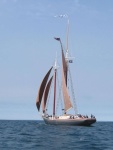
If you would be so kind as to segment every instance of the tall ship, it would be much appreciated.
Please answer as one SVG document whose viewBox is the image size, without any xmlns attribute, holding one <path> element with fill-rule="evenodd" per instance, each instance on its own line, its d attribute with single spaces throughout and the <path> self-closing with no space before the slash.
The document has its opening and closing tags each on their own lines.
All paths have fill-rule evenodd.
<svg viewBox="0 0 113 150">
<path fill-rule="evenodd" d="M 41 115 L 43 119 L 46 124 L 57 125 L 66 125 L 85 126 L 89 126 L 96 122 L 96 119 L 94 115 L 89 116 L 78 113 L 77 104 L 76 104 L 74 87 L 73 84 L 72 77 L 71 73 L 70 64 L 73 63 L 73 58 L 69 56 L 68 44 L 69 24 L 69 18 L 68 20 L 67 29 L 67 33 L 66 40 L 67 38 L 66 51 L 63 47 L 61 39 L 59 37 L 55 37 L 55 41 L 56 39 L 59 43 L 61 48 L 60 53 L 61 58 L 60 59 L 61 65 L 57 65 L 59 64 L 58 62 L 57 55 L 55 59 L 54 65 L 50 66 L 50 67 L 42 80 L 40 86 L 39 85 L 38 95 L 36 101 L 36 106 L 39 112 L 41 112 Z M 57 73 L 61 72 L 60 73 L 60 74 Z"/>
</svg>

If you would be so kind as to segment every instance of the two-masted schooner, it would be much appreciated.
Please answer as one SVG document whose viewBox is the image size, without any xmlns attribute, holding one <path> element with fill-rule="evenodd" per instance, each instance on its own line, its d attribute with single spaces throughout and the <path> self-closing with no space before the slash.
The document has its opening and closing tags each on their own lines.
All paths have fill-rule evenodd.
<svg viewBox="0 0 113 150">
<path fill-rule="evenodd" d="M 60 38 L 54 38 L 58 41 L 59 41 L 61 48 L 61 80 L 59 80 L 61 86 L 60 87 L 58 91 L 57 84 L 57 74 L 58 70 L 60 70 L 57 63 L 57 59 L 55 59 L 55 62 L 53 66 L 51 66 L 47 73 L 45 75 L 41 83 L 38 91 L 38 95 L 36 101 L 37 110 L 42 112 L 42 117 L 46 124 L 59 125 L 74 125 L 89 126 L 97 121 L 96 120 L 96 119 L 92 114 L 91 117 L 84 115 L 78 114 L 77 109 L 75 98 L 74 96 L 71 96 L 75 93 L 74 92 L 73 88 L 71 89 L 72 95 L 70 94 L 69 93 L 69 87 L 68 89 L 69 83 L 68 85 L 69 79 L 70 70 L 69 67 L 70 63 L 72 63 L 72 59 L 67 55 L 69 55 L 68 44 L 68 39 L 69 23 L 69 19 L 68 21 L 67 40 L 67 45 L 66 54 L 64 53 L 64 49 Z M 60 100 L 63 104 L 62 105 L 63 108 L 61 108 L 61 114 L 57 114 L 57 102 L 59 102 Z M 50 103 L 51 107 L 49 108 L 48 107 L 50 99 L 54 100 L 53 101 L 53 103 Z M 67 113 L 72 109 L 74 109 L 74 113 Z M 50 98 L 50 95 L 53 91 L 52 98 Z M 49 109 L 52 109 L 51 110 L 51 114 L 49 114 Z M 69 84 L 72 84 L 72 80 L 71 78 L 71 83 Z M 57 95 L 60 95 L 58 99 Z M 52 71 L 53 69 L 53 73 L 51 76 Z M 59 93 L 59 94 L 56 93 L 60 92 Z"/>
</svg>

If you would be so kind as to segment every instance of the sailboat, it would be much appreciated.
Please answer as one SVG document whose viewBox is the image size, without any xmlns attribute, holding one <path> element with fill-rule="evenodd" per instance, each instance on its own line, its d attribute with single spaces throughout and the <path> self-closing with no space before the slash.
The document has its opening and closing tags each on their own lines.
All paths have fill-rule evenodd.
<svg viewBox="0 0 113 150">
<path fill-rule="evenodd" d="M 41 83 L 38 91 L 38 95 L 36 101 L 36 106 L 39 112 L 41 111 L 42 113 L 41 115 L 43 119 L 46 124 L 57 125 L 62 125 L 89 126 L 94 123 L 96 122 L 96 120 L 95 116 L 91 115 L 90 117 L 86 115 L 81 115 L 78 111 L 74 94 L 74 90 L 72 84 L 73 84 L 71 74 L 69 65 L 73 62 L 73 60 L 70 56 L 69 58 L 68 41 L 69 25 L 69 21 L 68 19 L 67 34 L 67 44 L 66 55 L 62 44 L 62 43 L 61 39 L 59 37 L 55 37 L 55 41 L 56 40 L 60 43 L 61 51 L 61 70 L 59 68 L 57 61 L 57 56 L 54 63 L 54 65 L 52 65 L 45 75 Z M 58 104 L 60 101 L 62 105 L 60 114 L 57 113 L 58 108 Z M 60 75 L 61 75 L 61 79 L 59 80 L 57 80 L 58 72 L 59 71 L 61 71 Z M 57 86 L 58 85 L 58 81 L 60 82 L 59 90 Z M 52 101 L 54 102 L 49 103 L 50 99 L 54 100 Z M 69 113 L 73 108 L 74 112 Z M 71 86 L 71 90 L 69 91 L 69 85 Z M 71 91 L 72 93 L 73 94 L 68 93 Z M 50 95 L 52 95 L 52 98 L 50 98 Z M 50 108 L 47 106 L 50 105 Z M 70 75 L 70 79 L 69 81 L 69 77 Z M 51 109 L 50 111 L 49 113 L 49 109 Z M 70 82 L 70 83 L 67 82 L 71 81 Z M 52 72 L 53 70 L 53 74 Z"/>
</svg>

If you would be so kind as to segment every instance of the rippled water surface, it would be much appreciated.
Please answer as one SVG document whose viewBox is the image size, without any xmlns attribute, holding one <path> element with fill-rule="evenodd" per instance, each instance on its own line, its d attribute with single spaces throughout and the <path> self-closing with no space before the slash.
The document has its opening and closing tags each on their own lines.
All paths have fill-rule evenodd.
<svg viewBox="0 0 113 150">
<path fill-rule="evenodd" d="M 91 126 L 92 127 L 72 126 L 63 126 L 47 125 L 42 121 L 16 121 L 0 120 L 0 150 L 39 150 L 61 150 L 90 150 L 113 150 L 113 122 L 98 122 Z"/>
</svg>

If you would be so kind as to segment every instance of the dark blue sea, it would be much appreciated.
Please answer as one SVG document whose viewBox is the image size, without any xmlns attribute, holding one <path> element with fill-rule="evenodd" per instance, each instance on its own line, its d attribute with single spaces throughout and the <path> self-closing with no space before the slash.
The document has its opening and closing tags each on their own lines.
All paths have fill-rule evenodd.
<svg viewBox="0 0 113 150">
<path fill-rule="evenodd" d="M 72 126 L 63 126 L 47 125 L 42 121 L 16 121 L 0 120 L 0 150 L 113 150 L 113 122 L 98 122 L 91 126 L 92 127 Z"/>
</svg>

